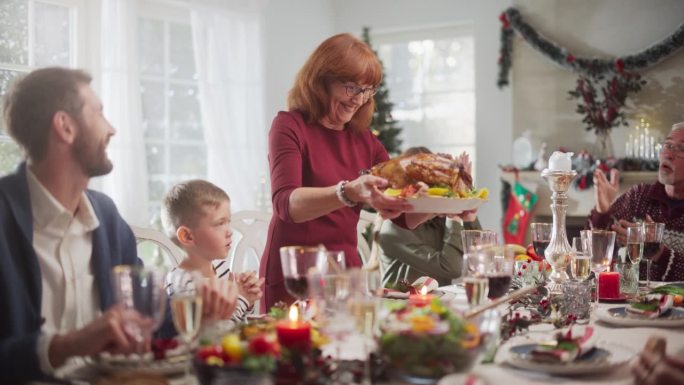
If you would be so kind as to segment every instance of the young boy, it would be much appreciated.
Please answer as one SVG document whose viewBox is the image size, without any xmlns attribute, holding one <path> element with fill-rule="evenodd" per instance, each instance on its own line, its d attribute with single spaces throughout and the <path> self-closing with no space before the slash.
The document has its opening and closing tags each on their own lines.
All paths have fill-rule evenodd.
<svg viewBox="0 0 684 385">
<path fill-rule="evenodd" d="M 207 278 L 234 279 L 238 288 L 238 302 L 231 319 L 236 322 L 243 322 L 247 314 L 252 312 L 255 303 L 261 298 L 263 279 L 259 280 L 254 272 L 236 274 L 230 273 L 224 260 L 214 266 L 212 261 L 226 258 L 231 247 L 232 231 L 230 227 L 231 214 L 229 196 L 221 189 L 208 181 L 200 180 L 192 180 L 174 185 L 164 198 L 162 210 L 162 221 L 165 233 L 188 254 L 177 268 L 191 272 L 196 272 Z"/>
</svg>

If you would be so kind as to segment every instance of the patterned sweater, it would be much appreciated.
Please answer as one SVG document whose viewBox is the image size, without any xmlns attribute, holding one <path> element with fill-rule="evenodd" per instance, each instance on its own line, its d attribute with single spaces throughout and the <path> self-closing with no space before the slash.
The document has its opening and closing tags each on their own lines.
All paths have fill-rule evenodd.
<svg viewBox="0 0 684 385">
<path fill-rule="evenodd" d="M 650 184 L 641 184 L 634 186 L 618 197 L 607 212 L 602 214 L 593 209 L 588 219 L 587 227 L 601 229 L 609 229 L 614 220 L 624 219 L 632 222 L 645 219 L 647 214 L 656 222 L 665 223 L 665 230 L 663 238 L 664 247 L 659 258 L 653 261 L 650 272 L 650 279 L 658 281 L 684 281 L 684 200 L 677 200 L 669 198 L 666 194 L 664 185 L 658 182 Z M 642 267 L 640 273 L 641 279 L 645 279 L 645 271 Z"/>
</svg>

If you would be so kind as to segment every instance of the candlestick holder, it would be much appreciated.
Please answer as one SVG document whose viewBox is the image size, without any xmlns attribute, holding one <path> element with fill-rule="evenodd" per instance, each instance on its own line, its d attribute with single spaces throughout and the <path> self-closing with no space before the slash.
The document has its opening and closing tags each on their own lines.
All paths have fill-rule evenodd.
<svg viewBox="0 0 684 385">
<path fill-rule="evenodd" d="M 553 217 L 553 225 L 550 243 L 544 253 L 545 258 L 552 268 L 552 272 L 549 277 L 551 281 L 547 285 L 551 293 L 561 293 L 562 289 L 561 284 L 569 279 L 567 272 L 567 268 L 575 254 L 568 241 L 566 231 L 567 191 L 577 174 L 574 170 L 564 171 L 546 169 L 540 174 L 547 182 L 552 192 L 551 198 L 552 202 L 551 206 Z"/>
</svg>

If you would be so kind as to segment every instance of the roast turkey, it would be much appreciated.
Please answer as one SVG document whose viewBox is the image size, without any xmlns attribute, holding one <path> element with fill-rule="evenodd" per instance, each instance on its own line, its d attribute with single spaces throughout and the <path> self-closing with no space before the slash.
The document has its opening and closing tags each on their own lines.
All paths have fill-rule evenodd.
<svg viewBox="0 0 684 385">
<path fill-rule="evenodd" d="M 455 158 L 446 154 L 419 153 L 413 155 L 397 157 L 376 165 L 370 169 L 370 174 L 387 179 L 391 187 L 395 189 L 401 189 L 419 182 L 423 182 L 429 186 L 442 186 L 450 188 L 455 193 L 469 191 L 473 188 L 467 157 Z"/>
</svg>

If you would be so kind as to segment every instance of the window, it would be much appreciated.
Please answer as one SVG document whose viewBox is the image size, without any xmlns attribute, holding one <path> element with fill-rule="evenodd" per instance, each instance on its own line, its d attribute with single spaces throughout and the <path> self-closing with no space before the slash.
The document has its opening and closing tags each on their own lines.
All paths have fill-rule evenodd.
<svg viewBox="0 0 684 385">
<path fill-rule="evenodd" d="M 38 67 L 55 65 L 72 67 L 76 65 L 76 16 L 79 2 L 66 0 L 45 2 L 30 0 L 5 0 L 0 3 L 0 80 L 0 97 L 5 94 L 14 77 Z M 22 157 L 22 152 L 9 136 L 2 117 L 0 121 L 0 176 L 13 171 Z"/>
<path fill-rule="evenodd" d="M 198 78 L 195 67 L 191 28 L 189 23 L 177 18 L 164 18 L 140 17 L 138 23 L 138 51 L 140 75 L 140 87 L 142 103 L 142 118 L 148 170 L 148 208 L 151 222 L 158 222 L 161 200 L 170 187 L 183 180 L 207 177 L 207 158 L 198 97 Z"/>
<path fill-rule="evenodd" d="M 404 149 L 414 146 L 426 146 L 434 152 L 441 152 L 457 155 L 464 151 L 470 154 L 471 161 L 475 159 L 475 99 L 474 76 L 474 40 L 471 27 L 464 25 L 397 33 L 387 33 L 374 35 L 372 41 L 385 68 L 385 80 L 389 90 L 390 99 L 394 105 L 392 113 L 394 118 L 399 121 Z"/>
</svg>

